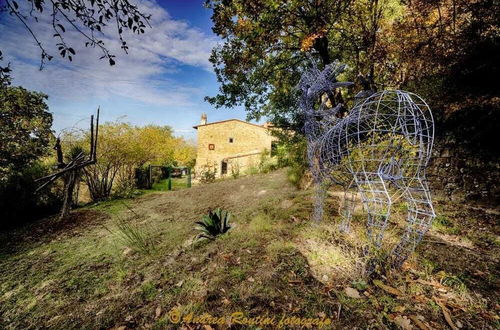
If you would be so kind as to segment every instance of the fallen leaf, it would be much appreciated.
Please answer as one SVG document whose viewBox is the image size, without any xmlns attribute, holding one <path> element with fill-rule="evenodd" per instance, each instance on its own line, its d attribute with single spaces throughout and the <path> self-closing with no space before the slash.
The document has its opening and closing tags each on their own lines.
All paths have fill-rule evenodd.
<svg viewBox="0 0 500 330">
<path fill-rule="evenodd" d="M 443 303 L 443 302 L 435 298 L 434 297 L 434 301 L 440 306 L 446 321 L 450 327 L 454 330 L 458 329 L 453 322 L 450 314 L 447 308 Z"/>
<path fill-rule="evenodd" d="M 395 295 L 400 296 L 404 294 L 399 290 L 390 286 L 384 284 L 379 280 L 374 280 L 373 282 L 376 286 L 389 293 Z"/>
<path fill-rule="evenodd" d="M 157 319 L 161 316 L 162 310 L 161 306 L 158 306 L 155 311 L 155 318 Z"/>
<path fill-rule="evenodd" d="M 175 286 L 180 287 L 183 285 L 184 280 L 180 280 L 178 283 L 177 282 Z"/>
<path fill-rule="evenodd" d="M 417 295 L 413 297 L 413 299 L 419 302 L 423 303 L 427 303 L 428 299 L 428 298 L 423 295 Z"/>
<path fill-rule="evenodd" d="M 410 319 L 409 319 L 405 316 L 404 316 L 399 315 L 394 318 L 393 322 L 405 330 L 411 330 L 412 328 Z"/>
<path fill-rule="evenodd" d="M 250 282 L 255 282 L 255 279 L 253 277 L 249 277 L 247 280 Z"/>
<path fill-rule="evenodd" d="M 415 324 L 419 329 L 424 330 L 429 330 L 429 326 L 428 328 L 416 315 L 411 315 L 410 318 Z"/>
<path fill-rule="evenodd" d="M 350 287 L 346 287 L 344 290 L 345 294 L 349 297 L 351 298 L 360 299 L 361 297 L 359 293 L 356 289 Z"/>
<path fill-rule="evenodd" d="M 396 312 L 402 313 L 407 309 L 404 306 L 399 305 L 397 306 L 393 309 L 395 313 Z"/>
<path fill-rule="evenodd" d="M 431 281 L 431 282 L 423 280 L 424 279 L 418 279 L 414 282 L 417 282 L 421 284 L 432 286 L 438 288 L 444 289 L 447 288 L 438 282 L 436 281 Z"/>
</svg>

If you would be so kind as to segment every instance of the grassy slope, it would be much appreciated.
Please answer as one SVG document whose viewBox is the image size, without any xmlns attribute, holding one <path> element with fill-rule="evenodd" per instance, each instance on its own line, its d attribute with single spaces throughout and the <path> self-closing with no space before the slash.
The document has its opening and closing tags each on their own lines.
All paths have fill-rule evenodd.
<svg viewBox="0 0 500 330">
<path fill-rule="evenodd" d="M 310 191 L 298 191 L 287 183 L 283 171 L 258 175 L 178 191 L 147 194 L 134 200 L 109 202 L 81 209 L 63 222 L 56 223 L 51 219 L 0 236 L 0 328 L 92 328 L 120 326 L 171 327 L 167 312 L 176 306 L 184 313 L 209 313 L 213 316 L 227 316 L 236 311 L 243 311 L 247 316 L 270 315 L 293 315 L 303 317 L 329 316 L 336 328 L 371 327 L 397 327 L 396 323 L 408 322 L 415 327 L 419 321 L 432 328 L 447 328 L 443 306 L 456 325 L 468 328 L 498 327 L 498 259 L 499 245 L 498 214 L 438 200 L 437 207 L 440 217 L 415 256 L 408 261 L 403 272 L 378 276 L 383 283 L 399 290 L 397 294 L 381 289 L 363 277 L 362 237 L 363 217 L 355 217 L 354 232 L 347 235 L 338 233 L 333 224 L 338 218 L 335 213 L 338 202 L 335 196 L 329 198 L 331 218 L 319 226 L 314 226 L 307 220 L 311 210 Z M 192 244 L 194 222 L 209 209 L 218 206 L 234 211 L 234 227 L 230 233 L 212 242 Z M 155 243 L 149 254 L 134 251 L 134 245 L 118 236 L 117 223 L 127 223 Z M 351 298 L 345 291 L 346 287 L 357 288 L 362 298 Z M 397 224 L 388 237 L 388 243 L 398 230 Z M 402 213 L 405 207 L 400 205 L 395 209 Z"/>
</svg>

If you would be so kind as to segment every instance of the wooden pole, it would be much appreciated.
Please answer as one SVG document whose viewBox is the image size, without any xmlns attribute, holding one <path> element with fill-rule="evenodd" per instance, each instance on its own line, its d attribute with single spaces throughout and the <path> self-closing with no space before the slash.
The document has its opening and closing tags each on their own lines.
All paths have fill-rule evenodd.
<svg viewBox="0 0 500 330">
<path fill-rule="evenodd" d="M 168 189 L 169 191 L 172 190 L 171 172 L 172 169 L 169 166 L 168 169 Z"/>
<path fill-rule="evenodd" d="M 148 184 L 148 189 L 151 189 L 152 187 L 152 168 L 150 164 L 148 167 L 148 179 L 147 186 Z"/>
<path fill-rule="evenodd" d="M 188 168 L 187 171 L 187 188 L 191 188 L 191 168 Z"/>
</svg>

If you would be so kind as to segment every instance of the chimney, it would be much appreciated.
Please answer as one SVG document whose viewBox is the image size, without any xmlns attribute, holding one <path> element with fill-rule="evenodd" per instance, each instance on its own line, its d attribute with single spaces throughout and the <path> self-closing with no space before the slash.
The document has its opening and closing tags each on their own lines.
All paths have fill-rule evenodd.
<svg viewBox="0 0 500 330">
<path fill-rule="evenodd" d="M 200 124 L 202 125 L 206 125 L 207 123 L 207 115 L 206 113 L 202 113 L 201 118 Z"/>
</svg>

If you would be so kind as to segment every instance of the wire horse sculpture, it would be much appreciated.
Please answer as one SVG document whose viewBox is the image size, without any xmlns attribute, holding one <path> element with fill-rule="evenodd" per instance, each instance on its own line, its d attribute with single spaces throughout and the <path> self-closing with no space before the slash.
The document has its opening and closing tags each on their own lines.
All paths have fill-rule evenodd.
<svg viewBox="0 0 500 330">
<path fill-rule="evenodd" d="M 434 135 L 434 124 L 431 112 L 424 100 L 412 93 L 399 90 L 387 90 L 379 92 L 362 91 L 356 96 L 354 106 L 345 116 L 339 115 L 342 103 L 332 107 L 329 96 L 337 88 L 351 85 L 353 83 L 337 81 L 337 76 L 345 69 L 345 65 L 334 63 L 326 66 L 322 71 L 315 67 L 303 74 L 298 86 L 301 93 L 298 104 L 304 115 L 304 131 L 308 145 L 307 152 L 309 164 L 316 187 L 313 220 L 320 221 L 323 217 L 324 201 L 328 187 L 335 182 L 344 188 L 344 201 L 341 207 L 342 220 L 339 228 L 344 231 L 349 231 L 357 194 L 359 194 L 367 215 L 367 235 L 372 246 L 380 250 L 391 213 L 392 204 L 402 197 L 407 205 L 407 219 L 405 231 L 399 243 L 392 249 L 393 265 L 399 267 L 413 251 L 429 228 L 435 216 L 425 172 L 431 153 Z"/>
</svg>

